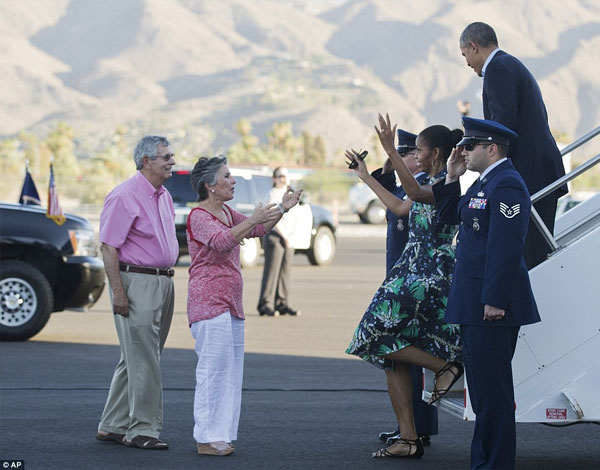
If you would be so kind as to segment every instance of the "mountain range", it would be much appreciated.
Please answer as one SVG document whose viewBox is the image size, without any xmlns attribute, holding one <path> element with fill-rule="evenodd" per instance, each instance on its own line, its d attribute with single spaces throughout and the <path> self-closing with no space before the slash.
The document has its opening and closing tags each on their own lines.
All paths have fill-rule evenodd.
<svg viewBox="0 0 600 470">
<path fill-rule="evenodd" d="M 400 127 L 416 132 L 432 123 L 460 126 L 459 100 L 471 102 L 471 116 L 481 117 L 481 80 L 466 66 L 458 47 L 458 38 L 465 25 L 481 20 L 494 26 L 502 49 L 519 57 L 538 79 L 547 105 L 551 129 L 571 140 L 600 125 L 600 2 L 596 0 L 347 0 L 3 0 L 0 4 L 1 55 L 0 136 L 8 137 L 22 130 L 43 134 L 58 120 L 69 123 L 86 149 L 95 149 L 119 125 L 127 126 L 131 140 L 149 132 L 169 135 L 174 147 L 195 154 L 225 149 L 237 140 L 235 121 L 246 117 L 262 140 L 275 121 L 291 121 L 296 134 L 303 130 L 323 136 L 329 153 L 337 159 L 346 146 L 371 146 L 376 113 L 387 111 Z"/>
</svg>

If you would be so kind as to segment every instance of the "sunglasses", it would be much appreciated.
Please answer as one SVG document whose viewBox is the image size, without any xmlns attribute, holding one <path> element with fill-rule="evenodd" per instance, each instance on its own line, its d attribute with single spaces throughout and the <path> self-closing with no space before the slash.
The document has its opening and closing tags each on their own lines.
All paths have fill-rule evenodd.
<svg viewBox="0 0 600 470">
<path fill-rule="evenodd" d="M 476 146 L 480 145 L 484 147 L 491 145 L 491 143 L 467 143 L 463 145 L 463 146 L 466 151 L 472 151 Z"/>
<path fill-rule="evenodd" d="M 155 158 L 160 158 L 164 160 L 164 161 L 168 161 L 173 158 L 174 158 L 174 153 L 170 153 L 162 156 L 155 156 Z"/>
<path fill-rule="evenodd" d="M 280 175 L 275 175 L 274 178 L 284 178 L 287 176 L 284 174 L 278 174 Z"/>
</svg>

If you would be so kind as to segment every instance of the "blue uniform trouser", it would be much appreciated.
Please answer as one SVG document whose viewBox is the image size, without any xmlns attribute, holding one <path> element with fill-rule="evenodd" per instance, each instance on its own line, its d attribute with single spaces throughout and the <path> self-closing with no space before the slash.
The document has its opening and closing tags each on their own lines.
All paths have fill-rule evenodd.
<svg viewBox="0 0 600 470">
<path fill-rule="evenodd" d="M 461 325 L 466 375 L 472 408 L 476 415 L 476 423 L 471 448 L 471 469 L 515 469 L 516 439 L 514 391 L 511 362 L 515 350 L 519 327 L 483 326 Z"/>
<path fill-rule="evenodd" d="M 438 434 L 438 420 L 437 409 L 435 406 L 429 405 L 421 399 L 422 396 L 423 368 L 414 365 L 410 365 L 409 368 L 413 385 L 413 408 L 414 418 L 417 435 L 422 436 L 429 436 Z"/>
</svg>

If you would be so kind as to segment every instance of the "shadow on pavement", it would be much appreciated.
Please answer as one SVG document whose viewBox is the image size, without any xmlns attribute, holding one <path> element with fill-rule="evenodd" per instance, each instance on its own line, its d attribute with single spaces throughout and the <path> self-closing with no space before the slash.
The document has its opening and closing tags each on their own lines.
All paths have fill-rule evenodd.
<svg viewBox="0 0 600 470">
<path fill-rule="evenodd" d="M 1 410 L 0 459 L 23 459 L 26 469 L 189 469 L 198 467 L 214 469 L 361 469 L 382 466 L 407 469 L 449 469 L 469 467 L 469 450 L 473 424 L 440 414 L 440 435 L 434 438 L 421 461 L 381 462 L 372 460 L 369 455 L 381 446 L 376 434 L 395 427 L 382 372 L 358 360 L 255 354 L 246 354 L 244 387 L 239 437 L 234 455 L 224 458 L 196 455 L 192 433 L 192 408 L 196 353 L 185 349 L 165 349 L 162 358 L 165 424 L 161 437 L 171 445 L 169 451 L 151 452 L 98 442 L 94 438 L 112 374 L 119 355 L 118 347 L 68 343 L 26 342 L 0 344 Z M 518 468 L 531 469 L 598 468 L 600 460 L 598 446 L 598 425 L 576 426 L 559 430 L 533 424 L 518 425 L 519 445 Z"/>
</svg>

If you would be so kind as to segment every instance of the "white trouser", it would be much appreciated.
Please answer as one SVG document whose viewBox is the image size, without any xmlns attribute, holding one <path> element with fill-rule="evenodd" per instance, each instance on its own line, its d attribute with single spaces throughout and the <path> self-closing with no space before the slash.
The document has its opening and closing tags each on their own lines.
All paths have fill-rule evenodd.
<svg viewBox="0 0 600 470">
<path fill-rule="evenodd" d="M 228 311 L 212 319 L 195 322 L 191 326 L 191 333 L 195 340 L 195 350 L 198 356 L 198 362 L 196 370 L 196 385 L 194 403 L 194 437 L 197 443 L 205 443 L 221 441 L 230 442 L 237 439 L 237 434 L 240 414 L 244 358 L 244 321 L 232 315 Z"/>
</svg>

